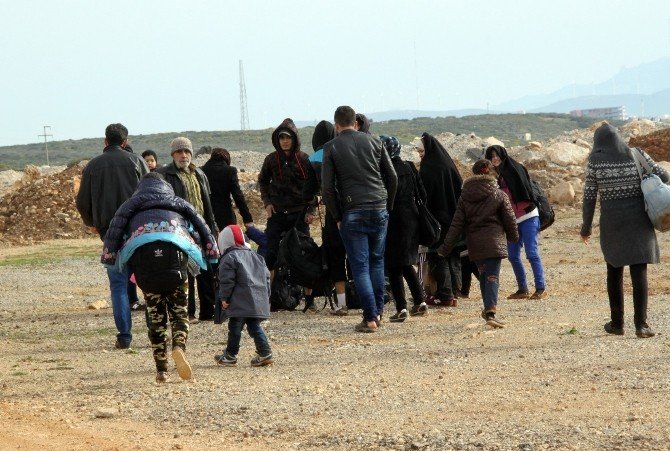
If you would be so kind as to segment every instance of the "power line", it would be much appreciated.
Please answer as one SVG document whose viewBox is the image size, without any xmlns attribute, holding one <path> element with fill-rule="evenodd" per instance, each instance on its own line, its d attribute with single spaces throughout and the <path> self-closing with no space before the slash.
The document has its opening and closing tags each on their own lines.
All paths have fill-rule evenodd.
<svg viewBox="0 0 670 451">
<path fill-rule="evenodd" d="M 247 103 L 247 99 L 245 81 L 244 77 L 243 62 L 242 60 L 239 60 L 239 72 L 240 100 L 241 124 L 241 130 L 249 130 L 249 121 Z"/>
<path fill-rule="evenodd" d="M 40 137 L 44 137 L 44 144 L 45 148 L 47 165 L 50 166 L 48 149 L 47 138 L 48 137 L 53 137 L 53 135 L 51 134 L 47 134 L 47 128 L 51 130 L 51 126 L 44 125 L 43 128 L 43 134 L 37 136 Z"/>
</svg>

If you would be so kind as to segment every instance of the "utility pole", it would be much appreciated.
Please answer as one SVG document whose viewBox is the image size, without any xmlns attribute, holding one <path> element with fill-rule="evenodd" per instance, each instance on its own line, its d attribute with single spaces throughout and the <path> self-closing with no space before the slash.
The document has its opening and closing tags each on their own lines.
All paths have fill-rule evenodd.
<svg viewBox="0 0 670 451">
<path fill-rule="evenodd" d="M 245 81 L 244 77 L 243 62 L 242 60 L 239 60 L 239 75 L 240 97 L 241 126 L 241 130 L 245 130 L 249 129 L 249 121 L 247 105 L 247 99 Z"/>
<path fill-rule="evenodd" d="M 47 128 L 51 130 L 51 126 L 44 125 L 43 128 L 43 134 L 37 136 L 40 137 L 44 137 L 44 144 L 45 148 L 47 165 L 50 166 L 48 149 L 47 138 L 48 137 L 53 137 L 53 135 L 49 133 L 48 135 L 47 130 Z"/>
</svg>

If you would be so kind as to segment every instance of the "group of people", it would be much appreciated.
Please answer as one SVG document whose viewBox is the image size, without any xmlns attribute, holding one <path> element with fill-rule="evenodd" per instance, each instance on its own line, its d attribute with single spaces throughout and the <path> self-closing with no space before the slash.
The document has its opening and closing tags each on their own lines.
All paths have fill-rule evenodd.
<svg viewBox="0 0 670 451">
<path fill-rule="evenodd" d="M 181 378 L 191 378 L 191 369 L 185 354 L 189 324 L 213 319 L 217 306 L 227 312 L 229 331 L 226 349 L 214 358 L 220 366 L 236 366 L 243 326 L 254 339 L 257 353 L 251 363 L 259 367 L 273 362 L 272 352 L 260 322 L 269 317 L 271 288 L 281 239 L 293 227 L 308 235 L 320 204 L 326 205 L 322 241 L 335 296 L 333 315 L 346 316 L 345 283 L 352 279 L 362 306 L 362 320 L 354 328 L 360 332 L 377 332 L 383 321 L 386 276 L 391 288 L 397 311 L 388 317 L 389 322 L 403 322 L 410 316 L 427 315 L 429 306 L 456 306 L 458 297 L 468 297 L 470 272 L 478 277 L 483 301 L 482 319 L 491 327 L 504 327 L 504 322 L 496 317 L 501 261 L 507 257 L 511 263 L 518 287 L 507 299 L 544 299 L 548 295 L 538 246 L 540 225 L 528 171 L 501 146 L 490 146 L 472 168 L 473 176 L 463 181 L 453 159 L 436 138 L 426 132 L 411 143 L 421 159 L 420 167 L 402 159 L 400 142 L 394 136 L 371 136 L 369 120 L 346 105 L 335 109 L 334 124 L 323 120 L 314 128 L 312 156 L 302 151 L 297 127 L 287 118 L 271 134 L 275 151 L 266 156 L 257 180 L 268 219 L 264 234 L 254 224 L 227 149 L 213 148 L 209 161 L 200 169 L 192 163 L 193 144 L 183 136 L 171 141 L 171 163 L 160 168 L 154 151 L 136 156 L 128 146 L 128 131 L 121 123 L 107 126 L 104 153 L 90 161 L 84 170 L 76 204 L 85 224 L 97 231 L 104 242 L 102 261 L 107 267 L 119 350 L 129 348 L 132 343 L 129 284 L 136 282 L 145 294 L 150 341 L 154 352 L 158 382 L 167 381 L 168 322 L 172 327 L 172 355 Z M 626 214 L 644 212 L 640 189 L 613 189 L 607 164 L 630 166 L 625 146 L 611 126 L 599 127 L 587 171 L 582 235 L 588 243 L 597 191 L 601 193 L 601 242 L 607 263 L 612 321 L 604 327 L 608 333 L 623 334 L 622 266 L 630 265 L 634 283 L 635 321 L 638 336 L 654 336 L 646 321 L 646 264 L 659 261 L 654 232 L 642 217 L 634 229 L 644 228 L 643 244 L 631 248 L 616 223 L 623 217 L 618 203 L 625 203 Z M 415 266 L 419 258 L 419 199 L 441 225 L 441 236 L 425 253 L 436 290 L 427 297 Z M 523 249 L 532 269 L 535 289 L 531 295 L 521 255 Z M 305 305 L 313 305 L 312 287 L 305 287 Z M 244 229 L 238 226 L 231 198 L 240 212 Z M 198 288 L 199 318 L 195 318 L 195 282 Z M 412 306 L 408 309 L 404 282 L 411 292 Z M 667 175 L 645 154 L 655 170 L 667 179 Z M 249 238 L 259 244 L 257 252 L 250 249 Z"/>
</svg>

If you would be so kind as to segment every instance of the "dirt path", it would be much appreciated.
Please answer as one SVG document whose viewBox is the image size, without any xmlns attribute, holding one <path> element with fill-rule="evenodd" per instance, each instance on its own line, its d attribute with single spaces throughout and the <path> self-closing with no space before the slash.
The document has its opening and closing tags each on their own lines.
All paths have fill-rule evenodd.
<svg viewBox="0 0 670 451">
<path fill-rule="evenodd" d="M 248 337 L 243 337 L 239 368 L 217 368 L 211 359 L 226 343 L 226 327 L 203 323 L 192 326 L 187 352 L 196 376 L 193 382 L 181 382 L 173 370 L 169 384 L 155 385 L 152 359 L 142 315 L 134 314 L 134 350 L 127 352 L 113 350 L 115 331 L 110 309 L 86 310 L 87 302 L 107 298 L 106 277 L 95 256 L 100 241 L 86 240 L 50 242 L 37 248 L 0 249 L 0 335 L 4 343 L 0 369 L 0 449 L 207 449 L 211 448 L 280 449 L 670 449 L 670 301 L 670 235 L 660 237 L 664 264 L 650 267 L 650 322 L 660 335 L 650 340 L 636 340 L 632 326 L 632 301 L 628 300 L 626 336 L 608 337 L 601 329 L 608 316 L 604 280 L 605 269 L 596 239 L 587 248 L 577 239 L 578 214 L 570 211 L 544 234 L 541 245 L 551 297 L 544 301 L 501 301 L 500 310 L 509 327 L 489 331 L 478 317 L 481 301 L 477 293 L 454 309 L 434 309 L 427 318 L 412 318 L 404 324 L 385 324 L 379 334 L 353 334 L 357 316 L 333 317 L 324 312 L 312 316 L 288 311 L 273 315 L 267 330 L 278 362 L 270 368 L 249 368 L 254 349 Z M 501 296 L 514 290 L 512 268 L 503 263 Z M 77 257 L 64 259 L 58 249 Z"/>
</svg>

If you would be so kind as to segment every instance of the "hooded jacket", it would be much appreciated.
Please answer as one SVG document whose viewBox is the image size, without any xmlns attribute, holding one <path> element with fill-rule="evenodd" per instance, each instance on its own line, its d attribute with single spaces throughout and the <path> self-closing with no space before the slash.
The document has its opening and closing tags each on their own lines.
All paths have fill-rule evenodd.
<svg viewBox="0 0 670 451">
<path fill-rule="evenodd" d="M 162 179 L 150 176 L 142 179 L 132 197 L 122 204 L 111 221 L 109 229 L 105 237 L 101 263 L 108 265 L 115 265 L 120 269 L 126 264 L 136 249 L 145 244 L 156 240 L 170 242 L 176 245 L 190 256 L 189 257 L 203 269 L 207 269 L 206 260 L 214 262 L 218 259 L 219 253 L 215 239 L 205 221 L 195 210 L 192 205 L 174 194 L 172 187 Z"/>
<path fill-rule="evenodd" d="M 421 162 L 419 171 L 427 196 L 427 201 L 426 205 L 428 209 L 442 225 L 442 237 L 446 233 L 451 223 L 461 193 L 462 179 L 453 160 L 438 140 L 428 133 L 423 133 L 422 138 L 425 154 Z"/>
<path fill-rule="evenodd" d="M 309 158 L 310 164 L 307 171 L 308 177 L 303 189 L 303 197 L 306 202 L 312 202 L 315 196 L 321 192 L 321 176 L 323 156 L 323 148 L 326 143 L 335 138 L 335 130 L 333 124 L 327 121 L 323 120 L 316 125 L 312 138 L 312 145 L 314 152 Z"/>
<path fill-rule="evenodd" d="M 287 118 L 272 132 L 272 141 L 275 151 L 271 153 L 265 158 L 258 177 L 259 188 L 264 206 L 273 205 L 276 211 L 287 213 L 296 213 L 304 209 L 306 204 L 303 198 L 303 188 L 307 181 L 309 164 L 308 155 L 300 150 L 301 143 L 296 126 L 291 119 Z M 293 147 L 287 155 L 281 148 L 279 142 L 279 135 L 280 131 L 286 131 L 293 137 Z"/>
<path fill-rule="evenodd" d="M 222 246 L 227 246 L 219 263 L 218 272 L 219 287 L 218 294 L 218 299 L 227 301 L 229 305 L 226 312 L 229 317 L 251 318 L 258 318 L 262 319 L 270 317 L 270 274 L 263 258 L 248 247 L 243 234 L 238 226 L 234 225 L 223 230 L 218 238 Z"/>
<path fill-rule="evenodd" d="M 385 209 L 392 211 L 397 185 L 397 177 L 389 156 L 382 146 L 380 141 L 367 134 L 351 129 L 346 129 L 324 146 L 324 156 L 322 172 L 322 189 L 324 201 L 328 210 L 334 219 L 339 222 L 344 212 L 355 209 Z"/>
<path fill-rule="evenodd" d="M 83 170 L 80 187 L 76 199 L 76 206 L 85 225 L 97 228 L 101 239 L 105 236 L 110 223 L 120 205 L 131 197 L 142 176 L 149 172 L 144 160 L 131 152 L 117 145 L 106 146 L 102 154 L 90 160 Z"/>
<path fill-rule="evenodd" d="M 507 195 L 498 188 L 495 177 L 488 175 L 476 175 L 466 180 L 450 227 L 443 243 L 437 251 L 442 255 L 448 255 L 464 232 L 470 260 L 477 261 L 492 258 L 507 258 L 507 242 L 518 242 L 519 236 L 514 213 Z"/>
</svg>

